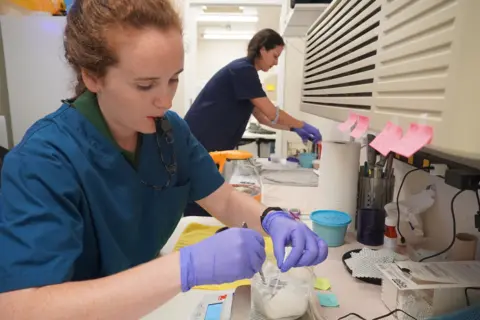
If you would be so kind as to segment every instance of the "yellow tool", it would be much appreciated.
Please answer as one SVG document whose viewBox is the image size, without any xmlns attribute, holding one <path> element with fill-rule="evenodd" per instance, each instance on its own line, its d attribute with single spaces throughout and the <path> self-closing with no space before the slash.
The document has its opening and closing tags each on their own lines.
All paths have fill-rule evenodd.
<svg viewBox="0 0 480 320">
<path fill-rule="evenodd" d="M 6 1 L 21 7 L 25 9 L 33 11 L 37 11 L 48 12 L 54 15 L 64 15 L 60 13 L 65 12 L 65 4 L 63 0 L 10 0 Z"/>
<path fill-rule="evenodd" d="M 237 160 L 248 160 L 252 158 L 254 156 L 250 152 L 237 150 L 228 150 L 226 151 L 220 151 L 210 152 L 210 155 L 215 163 L 219 166 L 219 171 L 223 176 L 224 172 L 225 165 L 228 161 Z"/>
</svg>

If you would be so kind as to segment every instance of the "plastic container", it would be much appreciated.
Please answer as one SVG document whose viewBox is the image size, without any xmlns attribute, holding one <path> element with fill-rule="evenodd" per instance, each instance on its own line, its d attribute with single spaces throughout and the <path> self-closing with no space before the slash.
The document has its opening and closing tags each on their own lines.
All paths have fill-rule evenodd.
<svg viewBox="0 0 480 320">
<path fill-rule="evenodd" d="M 384 243 L 384 247 L 396 252 L 397 250 L 398 236 L 396 230 L 397 219 L 395 217 L 391 216 L 387 216 L 385 219 L 385 224 Z"/>
<path fill-rule="evenodd" d="M 317 157 L 317 154 L 315 153 L 300 153 L 299 156 L 298 156 L 301 167 L 306 168 L 312 168 L 313 166 L 313 159 L 314 161 Z"/>
<path fill-rule="evenodd" d="M 252 279 L 251 288 L 251 300 L 252 312 L 250 320 L 295 320 L 300 318 L 308 312 L 311 297 L 314 292 L 314 286 L 315 276 L 312 268 L 308 267 L 291 268 L 290 270 L 284 273 L 279 270 L 277 266 L 276 260 L 273 256 L 268 255 L 266 260 L 262 267 L 265 283 L 257 272 Z"/>
<path fill-rule="evenodd" d="M 271 154 L 269 158 L 269 160 L 273 163 L 280 163 L 281 161 L 281 156 L 277 154 Z"/>
<path fill-rule="evenodd" d="M 370 246 L 380 246 L 384 244 L 385 220 L 386 213 L 384 209 L 379 209 L 363 208 L 357 210 L 357 241 L 362 244 Z"/>
<path fill-rule="evenodd" d="M 338 211 L 330 210 L 319 210 L 311 213 L 310 218 L 313 223 L 313 231 L 326 242 L 329 247 L 337 247 L 343 245 L 345 240 L 345 236 L 347 231 L 348 226 L 352 220 L 350 216 L 346 213 Z"/>
</svg>

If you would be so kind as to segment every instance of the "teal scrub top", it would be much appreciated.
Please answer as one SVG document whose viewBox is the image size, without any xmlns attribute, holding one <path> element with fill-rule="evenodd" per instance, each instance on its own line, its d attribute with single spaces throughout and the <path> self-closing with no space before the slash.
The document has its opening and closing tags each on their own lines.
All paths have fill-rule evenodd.
<svg viewBox="0 0 480 320">
<path fill-rule="evenodd" d="M 58 110 L 35 123 L 26 133 L 22 141 L 6 155 L 2 171 L 0 197 L 0 292 L 57 284 L 72 281 L 96 279 L 117 273 L 154 259 L 172 234 L 181 216 L 187 202 L 202 199 L 217 190 L 224 182 L 210 156 L 204 148 L 192 135 L 186 123 L 174 111 L 165 113 L 173 129 L 174 142 L 170 144 L 164 138 L 160 139 L 161 151 L 165 160 L 169 161 L 175 151 L 177 167 L 169 188 L 159 191 L 146 184 L 163 186 L 167 179 L 167 172 L 161 160 L 155 134 L 142 135 L 138 152 L 131 158 L 121 150 L 93 119 L 100 119 L 91 116 L 101 114 L 94 94 L 87 92 L 73 103 L 74 107 L 64 103 Z M 83 108 L 93 108 L 90 116 Z"/>
</svg>

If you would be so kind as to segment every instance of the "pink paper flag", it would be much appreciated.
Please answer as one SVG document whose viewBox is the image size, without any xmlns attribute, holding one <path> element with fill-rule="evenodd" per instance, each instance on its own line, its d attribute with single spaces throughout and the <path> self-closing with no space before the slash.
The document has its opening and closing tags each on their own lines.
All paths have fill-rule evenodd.
<svg viewBox="0 0 480 320">
<path fill-rule="evenodd" d="M 398 141 L 392 149 L 392 151 L 397 153 L 403 156 L 408 158 L 412 156 L 416 152 L 426 145 L 430 143 L 433 137 L 433 129 L 431 126 L 412 123 L 409 129 L 402 139 Z"/>
<path fill-rule="evenodd" d="M 362 116 L 360 115 L 359 114 L 357 123 L 354 129 L 350 134 L 350 136 L 355 138 L 358 139 L 368 131 L 369 123 L 369 118 L 366 116 Z"/>
<path fill-rule="evenodd" d="M 351 112 L 349 115 L 348 119 L 344 122 L 338 125 L 338 129 L 343 132 L 349 131 L 354 126 L 357 121 L 358 116 L 357 115 L 357 114 Z"/>
<path fill-rule="evenodd" d="M 388 154 L 397 143 L 401 139 L 403 132 L 402 128 L 396 125 L 389 121 L 379 135 L 377 135 L 375 139 L 369 145 L 376 150 L 384 156 L 387 156 Z"/>
</svg>

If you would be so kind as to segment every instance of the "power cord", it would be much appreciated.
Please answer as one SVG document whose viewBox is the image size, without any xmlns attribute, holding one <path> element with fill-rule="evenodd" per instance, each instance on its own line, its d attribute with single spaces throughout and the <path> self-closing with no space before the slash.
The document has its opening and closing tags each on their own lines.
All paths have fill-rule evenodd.
<svg viewBox="0 0 480 320">
<path fill-rule="evenodd" d="M 404 314 L 414 320 L 418 320 L 417 319 L 406 312 L 400 309 L 395 309 L 387 314 L 371 319 L 373 320 L 377 320 L 384 319 L 394 314 L 399 312 Z M 346 319 L 351 316 L 354 316 L 358 318 L 363 320 L 367 320 L 367 319 L 355 313 L 350 313 L 342 317 L 337 319 L 340 320 Z"/>
<path fill-rule="evenodd" d="M 480 287 L 468 287 L 466 288 L 465 289 L 465 295 L 467 306 L 468 307 L 472 306 L 471 305 L 468 293 L 469 290 L 480 290 Z"/>
<path fill-rule="evenodd" d="M 475 194 L 476 196 L 479 209 L 480 211 L 480 197 L 478 191 L 475 191 Z"/>
<path fill-rule="evenodd" d="M 480 230 L 480 199 L 478 191 L 475 191 L 476 196 L 479 209 L 479 210 L 475 216 L 475 226 L 479 232 Z"/>
<path fill-rule="evenodd" d="M 451 201 L 451 211 L 452 219 L 453 233 L 453 237 L 451 242 L 447 248 L 437 253 L 430 256 L 425 257 L 419 260 L 419 262 L 422 262 L 428 259 L 430 259 L 439 256 L 444 253 L 450 250 L 453 246 L 455 242 L 456 238 L 456 221 L 454 209 L 454 202 L 457 197 L 466 190 L 459 190 L 454 196 Z"/>
<path fill-rule="evenodd" d="M 400 236 L 401 243 L 405 245 L 406 240 L 402 233 L 401 234 L 400 225 L 400 215 L 399 198 L 402 188 L 406 180 L 406 179 L 411 173 L 422 170 L 423 171 L 430 169 L 432 169 L 432 167 L 428 166 L 429 167 L 416 168 L 409 171 L 405 174 L 402 180 L 398 190 L 396 198 L 397 216 L 397 230 Z"/>
</svg>

